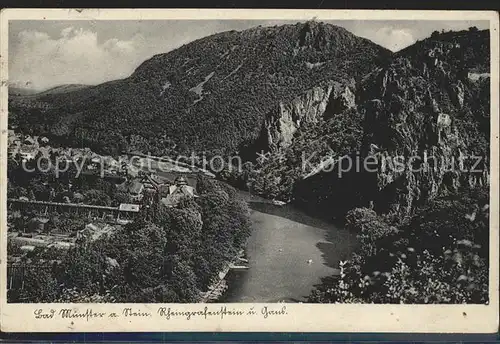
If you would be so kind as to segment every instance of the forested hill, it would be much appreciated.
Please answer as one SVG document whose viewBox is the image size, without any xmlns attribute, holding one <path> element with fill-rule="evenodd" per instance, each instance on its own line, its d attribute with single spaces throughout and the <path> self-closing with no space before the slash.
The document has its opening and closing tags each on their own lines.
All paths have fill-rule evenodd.
<svg viewBox="0 0 500 344">
<path fill-rule="evenodd" d="M 194 150 L 212 153 L 231 153 L 252 145 L 259 136 L 265 116 L 281 102 L 287 102 L 308 89 L 332 81 L 342 84 L 353 83 L 372 70 L 382 61 L 391 56 L 390 52 L 366 39 L 355 36 L 343 28 L 314 21 L 273 27 L 258 27 L 239 32 L 231 31 L 217 34 L 197 40 L 168 53 L 157 55 L 141 64 L 130 77 L 92 87 L 42 94 L 36 97 L 12 96 L 9 100 L 9 123 L 22 131 L 43 134 L 69 145 L 86 145 L 102 152 L 112 153 L 123 149 L 149 151 L 155 154 L 175 154 Z"/>
</svg>

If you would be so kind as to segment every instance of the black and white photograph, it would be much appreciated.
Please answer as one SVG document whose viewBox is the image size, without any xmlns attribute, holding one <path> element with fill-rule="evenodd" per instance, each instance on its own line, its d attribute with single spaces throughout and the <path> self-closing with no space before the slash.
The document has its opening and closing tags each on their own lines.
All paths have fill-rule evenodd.
<svg viewBox="0 0 500 344">
<path fill-rule="evenodd" d="M 7 81 L 3 91 L 2 117 L 6 117 L 2 133 L 2 198 L 6 212 L 2 225 L 5 273 L 3 280 L 7 304 L 41 304 L 34 317 L 43 317 L 43 304 L 131 304 L 121 315 L 155 311 L 135 308 L 134 304 L 207 304 L 231 315 L 231 308 L 243 304 L 269 304 L 276 310 L 256 310 L 266 318 L 279 315 L 290 304 L 320 304 L 489 305 L 497 282 L 498 247 L 498 217 L 498 165 L 498 108 L 492 112 L 492 101 L 498 106 L 498 56 L 492 57 L 492 43 L 498 44 L 498 28 L 492 32 L 492 15 L 479 19 L 464 16 L 424 19 L 327 18 L 277 15 L 272 19 L 209 18 L 155 19 L 25 19 L 7 20 L 8 61 L 3 64 Z M 182 314 L 168 308 L 168 317 Z"/>
</svg>

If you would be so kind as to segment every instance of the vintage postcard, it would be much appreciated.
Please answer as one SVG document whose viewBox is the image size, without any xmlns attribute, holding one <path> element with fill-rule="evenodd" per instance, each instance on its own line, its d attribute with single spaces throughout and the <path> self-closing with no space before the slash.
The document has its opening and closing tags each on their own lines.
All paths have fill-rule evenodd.
<svg viewBox="0 0 500 344">
<path fill-rule="evenodd" d="M 429 11 L 243 10 L 8 9 L 1 12 L 1 202 L 1 330 L 7 332 L 233 331 L 490 333 L 498 331 L 499 207 L 499 23 L 497 12 Z"/>
</svg>

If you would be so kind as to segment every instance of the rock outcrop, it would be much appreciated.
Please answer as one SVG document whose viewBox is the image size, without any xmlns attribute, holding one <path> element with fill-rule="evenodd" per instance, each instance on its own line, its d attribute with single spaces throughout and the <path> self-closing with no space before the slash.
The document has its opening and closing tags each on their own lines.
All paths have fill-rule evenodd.
<svg viewBox="0 0 500 344">
<path fill-rule="evenodd" d="M 301 126 L 307 123 L 316 123 L 323 118 L 327 118 L 333 114 L 338 113 L 355 106 L 355 101 L 354 94 L 350 89 L 355 87 L 352 79 L 348 85 L 343 85 L 337 82 L 329 82 L 322 86 L 315 87 L 305 92 L 287 103 L 279 102 L 277 108 L 269 113 L 266 117 L 264 123 L 263 134 L 269 150 L 273 151 L 286 148 L 291 145 L 294 135 Z"/>
<path fill-rule="evenodd" d="M 468 35 L 446 36 L 452 42 L 444 42 L 434 39 L 423 41 L 397 54 L 387 66 L 372 73 L 361 82 L 356 93 L 357 110 L 364 118 L 363 141 L 359 157 L 362 162 L 368 158 L 377 161 L 377 169 L 346 170 L 341 178 L 338 174 L 341 163 L 331 172 L 320 172 L 298 183 L 293 194 L 298 203 L 322 213 L 331 213 L 336 209 L 345 209 L 372 204 L 378 212 L 392 214 L 402 222 L 410 218 L 415 207 L 440 194 L 454 191 L 461 186 L 472 186 L 488 183 L 489 129 L 489 71 L 484 57 L 489 49 L 489 33 L 485 31 L 480 35 L 473 33 L 475 41 L 470 43 Z M 469 69 L 479 70 L 482 78 L 470 78 Z M 467 48 L 473 43 L 479 49 L 472 51 Z M 353 151 L 351 158 L 356 158 Z"/>
<path fill-rule="evenodd" d="M 450 52 L 461 45 L 439 45 L 438 54 L 434 55 L 438 62 L 428 68 L 428 76 L 415 75 L 415 69 L 420 71 L 422 62 L 404 54 L 397 57 L 384 74 L 382 85 L 382 105 L 375 120 L 369 120 L 370 112 L 366 109 L 367 122 L 365 129 L 366 145 L 374 143 L 381 148 L 386 158 L 395 163 L 397 159 L 404 162 L 404 166 L 398 170 L 393 166 L 377 171 L 377 191 L 372 196 L 376 209 L 393 213 L 403 220 L 410 217 L 415 206 L 436 196 L 441 192 L 450 192 L 465 184 L 472 186 L 476 183 L 486 183 L 488 178 L 487 167 L 489 128 L 480 127 L 480 117 L 489 118 L 489 97 L 476 86 L 468 80 L 467 75 L 454 67 L 455 60 Z M 478 166 L 474 166 L 473 160 L 480 161 Z M 371 97 L 370 93 L 360 97 Z"/>
</svg>

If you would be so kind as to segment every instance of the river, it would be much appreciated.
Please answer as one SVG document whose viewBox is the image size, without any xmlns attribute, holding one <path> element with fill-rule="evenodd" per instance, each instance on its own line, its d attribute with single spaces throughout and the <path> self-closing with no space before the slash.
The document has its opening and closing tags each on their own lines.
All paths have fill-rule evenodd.
<svg viewBox="0 0 500 344">
<path fill-rule="evenodd" d="M 305 302 L 315 285 L 321 283 L 321 278 L 331 276 L 338 271 L 338 262 L 349 257 L 354 250 L 357 244 L 356 236 L 344 229 L 332 224 L 307 215 L 290 205 L 278 206 L 267 200 L 243 191 L 239 191 L 240 196 L 247 202 L 251 210 L 252 233 L 247 243 L 246 252 L 249 270 L 240 271 L 230 271 L 227 277 L 228 289 L 218 302 Z M 174 172 L 167 172 L 155 171 L 161 176 L 174 180 L 178 174 Z M 195 175 L 184 174 L 190 185 L 195 186 L 196 182 Z"/>
<path fill-rule="evenodd" d="M 251 210 L 251 218 L 253 230 L 246 248 L 249 269 L 242 271 L 231 271 L 227 279 L 229 288 L 218 302 L 305 302 L 312 289 L 321 282 L 321 278 L 333 275 L 338 271 L 338 261 L 348 258 L 355 248 L 357 241 L 355 235 L 330 223 L 309 216 L 289 205 L 277 206 L 266 200 L 249 194 L 245 192 L 241 192 L 242 197 L 247 201 Z"/>
</svg>

